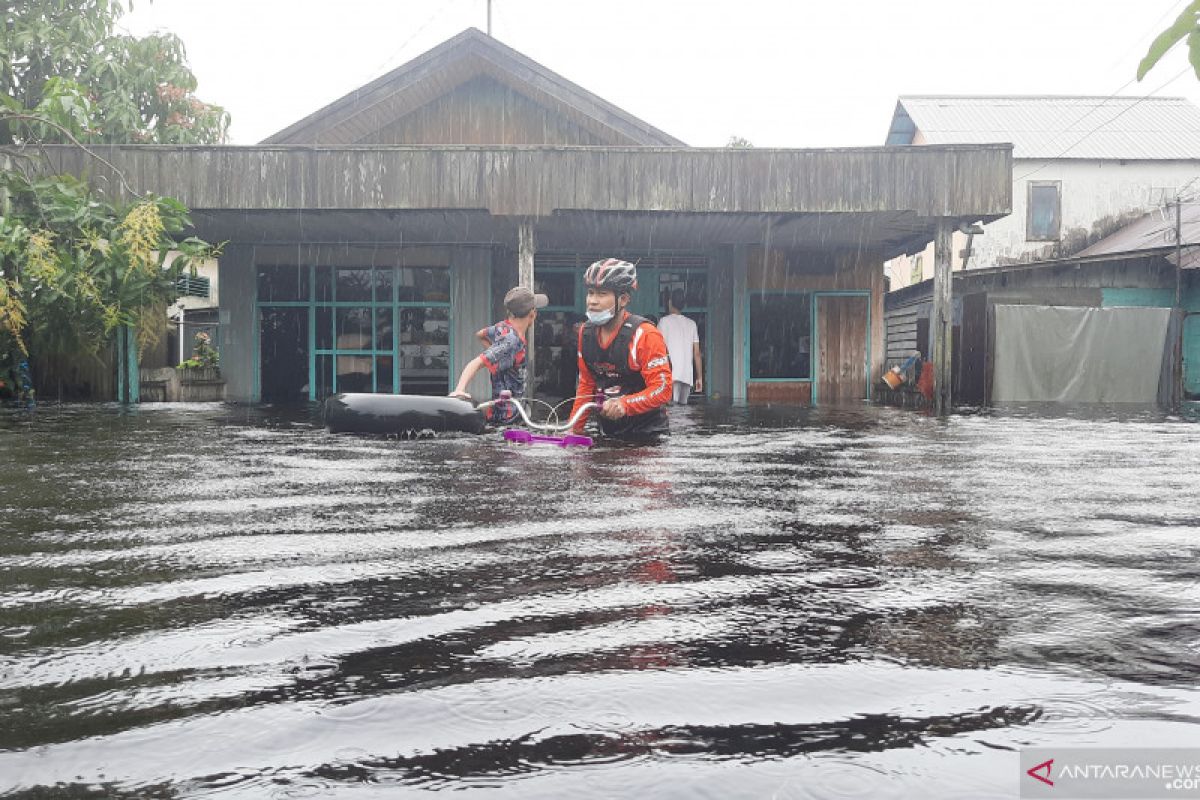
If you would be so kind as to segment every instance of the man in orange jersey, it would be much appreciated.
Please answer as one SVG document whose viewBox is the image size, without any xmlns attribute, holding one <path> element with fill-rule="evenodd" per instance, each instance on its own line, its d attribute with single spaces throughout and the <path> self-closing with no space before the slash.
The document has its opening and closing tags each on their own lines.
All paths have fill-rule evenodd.
<svg viewBox="0 0 1200 800">
<path fill-rule="evenodd" d="M 584 280 L 587 291 L 587 323 L 580 330 L 578 340 L 579 383 L 572 415 L 599 392 L 605 397 L 599 421 L 603 434 L 619 438 L 652 438 L 669 432 L 666 407 L 672 399 L 672 376 L 669 356 L 663 337 L 653 323 L 626 310 L 631 294 L 637 287 L 636 265 L 610 257 L 593 263 L 586 270 Z M 584 415 L 577 424 L 577 433 L 586 419 Z"/>
</svg>

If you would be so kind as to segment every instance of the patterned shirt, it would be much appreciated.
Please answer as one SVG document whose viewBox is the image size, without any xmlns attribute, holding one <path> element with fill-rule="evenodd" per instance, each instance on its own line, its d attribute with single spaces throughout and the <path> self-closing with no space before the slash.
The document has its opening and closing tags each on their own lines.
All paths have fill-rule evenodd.
<svg viewBox="0 0 1200 800">
<path fill-rule="evenodd" d="M 525 338 L 507 321 L 500 321 L 486 329 L 486 336 L 490 344 L 480 357 L 491 375 L 492 399 L 497 400 L 502 391 L 509 390 L 515 399 L 524 398 L 527 348 Z M 508 423 L 518 416 L 516 409 L 510 403 L 503 406 L 493 406 L 488 408 L 488 417 L 492 422 Z"/>
</svg>

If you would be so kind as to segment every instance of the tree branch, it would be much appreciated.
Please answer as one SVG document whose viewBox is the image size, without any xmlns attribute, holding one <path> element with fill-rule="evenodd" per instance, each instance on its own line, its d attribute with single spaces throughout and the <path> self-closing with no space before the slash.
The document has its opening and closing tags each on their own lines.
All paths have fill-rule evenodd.
<svg viewBox="0 0 1200 800">
<path fill-rule="evenodd" d="M 127 181 L 122 171 L 110 162 L 81 142 L 67 129 L 59 124 L 38 115 L 18 113 L 0 110 L 0 121 L 7 120 L 23 120 L 46 125 L 56 129 L 86 154 L 99 161 L 106 166 L 115 174 L 124 190 L 140 200 L 145 200 L 146 196 L 133 188 Z M 46 144 L 39 141 L 40 146 Z"/>
</svg>

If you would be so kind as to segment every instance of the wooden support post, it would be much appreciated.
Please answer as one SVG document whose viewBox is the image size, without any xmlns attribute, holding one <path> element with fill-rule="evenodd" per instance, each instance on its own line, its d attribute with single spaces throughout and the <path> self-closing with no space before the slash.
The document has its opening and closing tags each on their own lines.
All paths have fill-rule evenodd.
<svg viewBox="0 0 1200 800">
<path fill-rule="evenodd" d="M 536 248 L 533 223 L 527 220 L 520 223 L 518 233 L 518 285 L 534 290 L 534 259 Z M 526 363 L 526 382 L 525 393 L 527 399 L 534 399 L 536 386 L 535 381 L 535 326 L 531 326 L 526 335 L 527 350 Z"/>
<path fill-rule="evenodd" d="M 1182 259 L 1182 197 L 1176 197 L 1175 243 L 1175 290 L 1173 316 L 1178 323 L 1178 333 L 1173 344 L 1174 349 L 1171 406 L 1172 411 L 1177 412 L 1182 408 L 1184 395 L 1183 390 L 1183 342 L 1184 330 L 1187 317 L 1183 310 L 1182 289 L 1183 266 Z"/>
<path fill-rule="evenodd" d="M 943 218 L 938 220 L 935 238 L 933 292 L 933 304 L 931 320 L 931 332 L 933 340 L 932 352 L 934 371 L 934 411 L 939 416 L 948 414 L 952 405 L 951 389 L 952 377 L 952 239 L 953 227 L 951 219 Z"/>
</svg>

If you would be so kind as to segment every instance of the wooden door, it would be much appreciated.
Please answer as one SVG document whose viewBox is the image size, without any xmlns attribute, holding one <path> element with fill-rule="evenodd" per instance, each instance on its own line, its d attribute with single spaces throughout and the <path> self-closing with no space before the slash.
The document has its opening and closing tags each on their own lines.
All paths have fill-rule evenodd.
<svg viewBox="0 0 1200 800">
<path fill-rule="evenodd" d="M 869 300 L 868 296 L 825 296 L 817 295 L 818 360 L 817 371 L 817 403 L 821 405 L 851 400 L 861 400 L 867 398 L 867 378 L 866 371 Z"/>
</svg>

